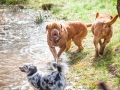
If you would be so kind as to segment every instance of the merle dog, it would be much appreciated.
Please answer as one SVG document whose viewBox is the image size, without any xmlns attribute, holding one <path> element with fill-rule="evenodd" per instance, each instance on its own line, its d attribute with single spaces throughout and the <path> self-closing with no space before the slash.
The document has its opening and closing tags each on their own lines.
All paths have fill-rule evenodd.
<svg viewBox="0 0 120 90">
<path fill-rule="evenodd" d="M 52 65 L 55 69 L 56 67 L 56 72 L 55 70 L 53 71 L 49 74 L 42 75 L 44 74 L 39 72 L 38 73 L 37 67 L 31 64 L 25 65 L 21 67 L 18 68 L 23 72 L 27 73 L 27 77 L 28 81 L 32 84 L 32 86 L 38 89 L 39 90 L 64 90 L 66 86 L 66 79 L 64 75 L 63 74 L 63 70 L 64 72 L 63 67 L 63 66 L 59 64 L 55 63 L 52 64 Z"/>
</svg>

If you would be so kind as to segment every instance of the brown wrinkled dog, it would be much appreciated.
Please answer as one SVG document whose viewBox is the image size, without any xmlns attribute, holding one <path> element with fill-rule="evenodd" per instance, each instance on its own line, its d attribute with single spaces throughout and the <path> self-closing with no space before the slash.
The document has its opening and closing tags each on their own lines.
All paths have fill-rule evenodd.
<svg viewBox="0 0 120 90">
<path fill-rule="evenodd" d="M 118 15 L 115 15 L 113 18 L 111 15 L 107 14 L 102 14 L 96 13 L 96 19 L 91 28 L 92 32 L 94 36 L 94 40 L 92 41 L 94 41 L 95 51 L 95 57 L 98 57 L 100 53 L 100 55 L 102 55 L 104 51 L 104 49 L 107 43 L 109 43 L 112 36 L 113 32 L 112 24 L 115 22 L 118 17 Z M 98 42 L 100 45 L 100 50 L 98 50 Z M 105 39 L 104 40 L 102 43 L 101 39 Z"/>
<path fill-rule="evenodd" d="M 85 37 L 86 36 L 88 31 L 87 32 L 87 27 L 91 26 L 91 24 L 85 25 L 84 23 L 77 21 L 71 21 L 73 22 L 68 22 L 64 24 L 59 24 L 61 23 L 55 22 L 51 23 L 46 26 L 46 30 L 48 31 L 47 38 L 47 42 L 49 46 L 50 50 L 52 53 L 54 57 L 55 61 L 57 61 L 61 54 L 64 50 L 66 51 L 70 48 L 71 42 L 72 40 L 78 47 L 78 49 L 73 53 L 76 53 L 82 50 L 83 50 L 82 41 Z M 55 48 L 57 45 L 60 49 L 58 53 L 57 52 Z"/>
</svg>

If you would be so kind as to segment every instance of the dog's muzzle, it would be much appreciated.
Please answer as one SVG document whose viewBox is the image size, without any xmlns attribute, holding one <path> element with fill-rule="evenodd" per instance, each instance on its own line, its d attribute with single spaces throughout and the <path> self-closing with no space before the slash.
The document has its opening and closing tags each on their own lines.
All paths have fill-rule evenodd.
<svg viewBox="0 0 120 90">
<path fill-rule="evenodd" d="M 25 72 L 26 72 L 24 68 L 25 67 L 19 67 L 20 71 Z"/>
<path fill-rule="evenodd" d="M 53 29 L 51 32 L 51 36 L 49 38 L 50 40 L 56 43 L 60 40 L 61 35 L 59 31 L 57 29 Z"/>
</svg>

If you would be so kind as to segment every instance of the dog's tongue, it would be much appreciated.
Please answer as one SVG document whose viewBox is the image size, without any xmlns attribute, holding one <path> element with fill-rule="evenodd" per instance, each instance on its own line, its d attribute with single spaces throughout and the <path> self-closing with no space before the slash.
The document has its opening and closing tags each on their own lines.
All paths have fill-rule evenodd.
<svg viewBox="0 0 120 90">
<path fill-rule="evenodd" d="M 53 38 L 57 38 L 56 34 L 55 36 L 54 34 Z"/>
<path fill-rule="evenodd" d="M 53 34 L 53 38 L 56 39 L 57 37 L 56 33 L 54 36 Z"/>
</svg>

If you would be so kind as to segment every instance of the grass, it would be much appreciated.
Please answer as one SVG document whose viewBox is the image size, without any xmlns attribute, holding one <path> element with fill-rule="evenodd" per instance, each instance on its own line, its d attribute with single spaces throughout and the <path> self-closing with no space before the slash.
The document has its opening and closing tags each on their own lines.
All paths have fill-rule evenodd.
<svg viewBox="0 0 120 90">
<path fill-rule="evenodd" d="M 45 17 L 41 14 L 43 13 L 41 11 L 37 17 L 36 15 L 36 18 L 35 23 L 38 24 L 42 23 L 43 22 Z"/>
<path fill-rule="evenodd" d="M 7 5 L 11 4 L 15 5 L 16 4 L 24 4 L 29 2 L 29 0 L 0 0 L 0 4 L 7 4 Z"/>
<path fill-rule="evenodd" d="M 68 20 L 80 20 L 84 21 L 82 20 L 86 21 L 84 22 L 91 21 L 94 19 L 94 14 L 97 12 L 101 12 L 106 13 L 106 9 L 107 11 L 107 13 L 111 14 L 115 14 L 116 12 L 116 10 L 111 10 L 111 8 L 112 6 L 112 9 L 116 9 L 116 1 L 114 0 L 113 1 L 109 0 L 93 0 L 95 1 L 89 0 L 68 0 L 70 1 L 66 0 L 59 0 L 61 1 L 53 0 L 45 0 L 41 2 L 44 2 L 42 3 L 48 2 L 56 4 L 57 6 L 51 10 L 52 15 L 53 13 L 53 18 Z M 89 16 L 92 16 L 90 19 Z M 73 17 L 74 15 L 74 19 Z M 57 9 L 59 10 L 56 10 Z"/>
</svg>

